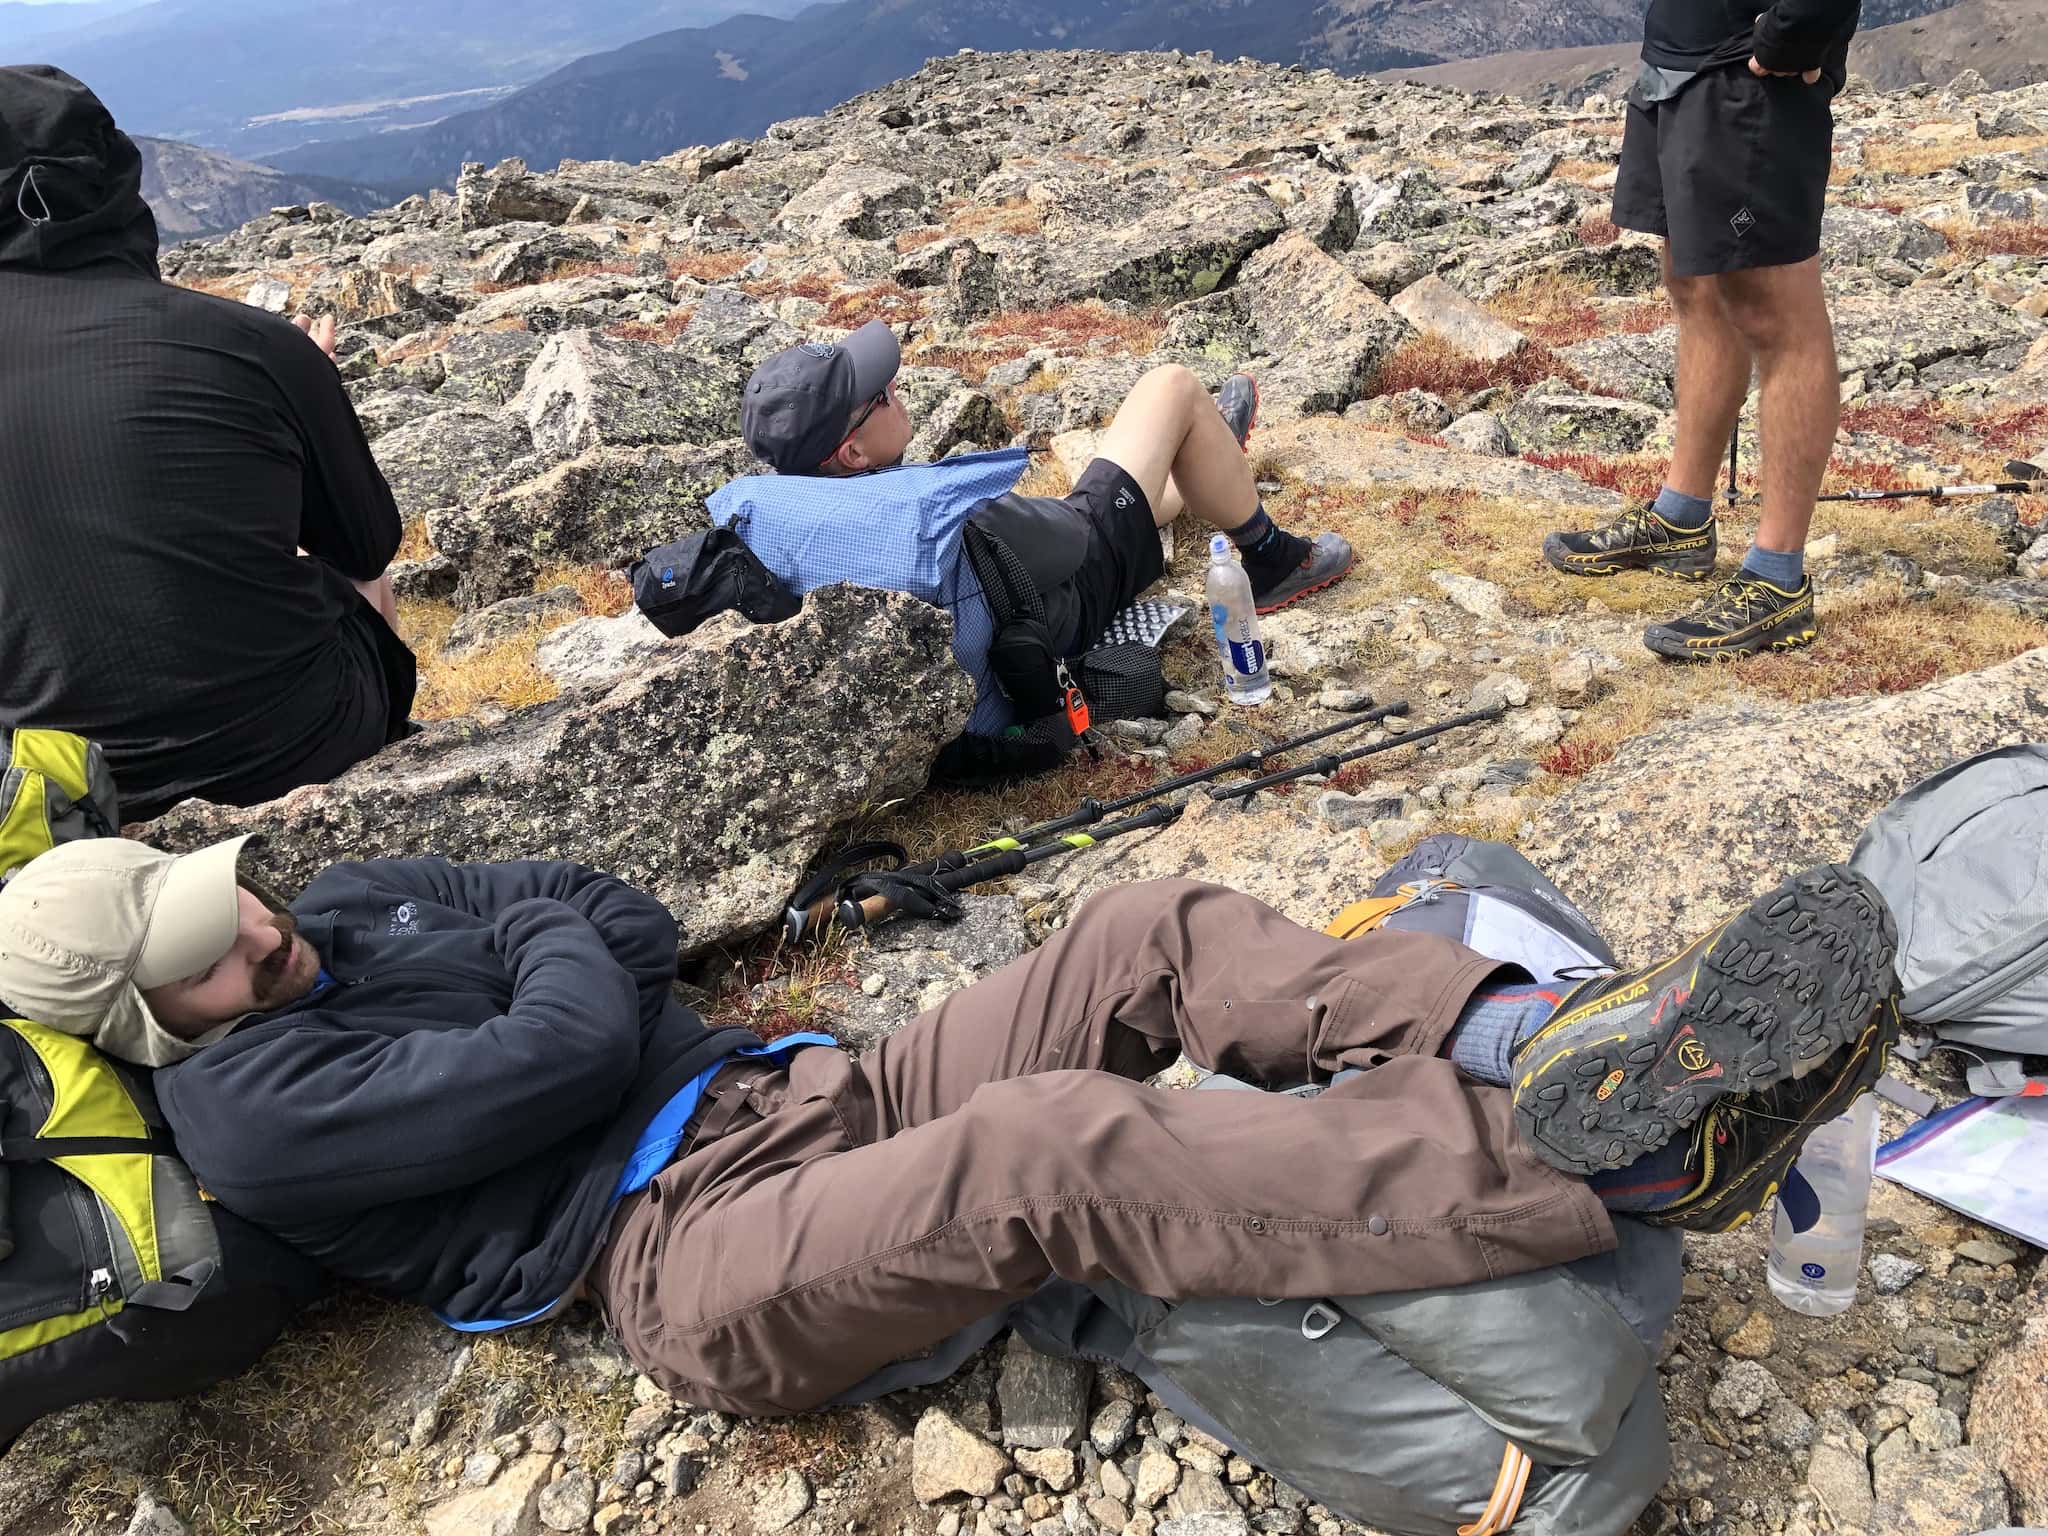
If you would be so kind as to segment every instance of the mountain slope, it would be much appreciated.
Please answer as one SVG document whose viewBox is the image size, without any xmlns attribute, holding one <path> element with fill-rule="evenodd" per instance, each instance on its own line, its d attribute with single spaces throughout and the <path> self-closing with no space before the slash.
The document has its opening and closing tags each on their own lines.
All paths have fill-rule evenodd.
<svg viewBox="0 0 2048 1536">
<path fill-rule="evenodd" d="M 557 0 L 360 0 L 343 7 L 317 0 L 156 0 L 133 8 L 81 6 L 80 10 L 116 12 L 83 17 L 67 31 L 46 31 L 24 44 L 38 62 L 55 63 L 91 85 L 128 130 L 212 145 L 243 155 L 262 155 L 312 137 L 318 120 L 337 121 L 341 132 L 364 132 L 396 123 L 428 121 L 479 102 L 475 97 L 446 99 L 449 92 L 513 89 L 572 59 L 659 28 L 714 22 L 746 5 L 777 14 L 792 13 L 803 0 L 610 0 L 591 6 L 563 5 Z M 69 5 L 31 8 L 70 12 Z"/>
<path fill-rule="evenodd" d="M 316 201 L 331 201 L 351 213 L 363 213 L 392 203 L 394 196 L 378 190 L 319 177 L 296 176 L 189 144 L 136 135 L 143 162 L 142 195 L 150 205 L 165 243 L 234 229 L 278 206 Z"/>
<path fill-rule="evenodd" d="M 2048 0 L 1966 0 L 1939 10 L 1873 1 L 1865 6 L 1865 21 L 1906 15 L 1862 30 L 1851 47 L 1850 70 L 1889 90 L 1923 82 L 1944 84 L 1966 69 L 1977 68 L 1993 89 L 2009 89 L 2048 78 Z M 1385 70 L 1384 78 L 1416 80 L 1474 92 L 1502 92 L 1527 99 L 1576 101 L 1593 92 L 1619 94 L 1633 79 L 1639 52 L 1634 39 L 1620 44 L 1493 54 L 1434 65 Z"/>
<path fill-rule="evenodd" d="M 517 154 L 542 168 L 564 157 L 637 159 L 760 130 L 773 120 L 823 109 L 965 46 L 987 51 L 1056 48 L 1128 50 L 1171 48 L 1363 70 L 1448 57 L 1502 36 L 1549 40 L 1624 36 L 1640 25 L 1640 0 L 1583 0 L 1564 20 L 1523 0 L 1040 0 L 850 0 L 814 7 L 787 23 L 742 16 L 709 28 L 671 31 L 575 62 L 502 103 L 450 118 L 429 129 L 305 148 L 282 159 L 292 166 L 397 185 L 446 183 L 462 160 Z"/>
<path fill-rule="evenodd" d="M 1632 45 L 1641 32 L 1643 0 L 1581 0 L 1566 8 L 1538 0 L 1032 0 L 849 0 L 811 8 L 790 21 L 739 16 L 709 28 L 682 28 L 576 61 L 514 96 L 419 130 L 311 145 L 277 159 L 300 169 L 407 187 L 449 183 L 461 161 L 518 155 L 542 169 L 566 157 L 634 160 L 759 131 L 778 118 L 815 113 L 964 46 L 986 51 L 1058 48 L 1137 50 L 1174 48 L 1363 72 L 1457 58 L 1510 46 Z M 1934 10 L 1943 0 L 1867 0 L 1866 11 L 1885 18 Z"/>
</svg>

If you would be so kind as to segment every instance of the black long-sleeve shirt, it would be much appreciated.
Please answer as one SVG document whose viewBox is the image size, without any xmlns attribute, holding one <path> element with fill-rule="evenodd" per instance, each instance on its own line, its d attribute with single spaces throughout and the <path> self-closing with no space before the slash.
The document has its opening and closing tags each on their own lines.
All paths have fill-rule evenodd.
<svg viewBox="0 0 2048 1536">
<path fill-rule="evenodd" d="M 154 223 L 140 197 L 133 148 L 82 86 L 53 70 L 0 71 L 0 724 L 74 729 L 103 745 L 128 817 L 148 816 L 189 793 L 243 803 L 330 776 L 387 740 L 389 702 L 364 673 L 394 641 L 351 584 L 382 572 L 401 540 L 400 516 L 332 363 L 307 337 L 281 318 L 159 281 Z"/>
<path fill-rule="evenodd" d="M 1746 62 L 1753 54 L 1765 69 L 1787 72 L 1818 68 L 1839 88 L 1845 80 L 1847 51 L 1860 17 L 1860 0 L 1780 0 L 1768 7 L 1759 0 L 1651 0 L 1646 18 L 1643 57 L 1647 63 L 1668 69 L 1699 70 Z"/>
</svg>

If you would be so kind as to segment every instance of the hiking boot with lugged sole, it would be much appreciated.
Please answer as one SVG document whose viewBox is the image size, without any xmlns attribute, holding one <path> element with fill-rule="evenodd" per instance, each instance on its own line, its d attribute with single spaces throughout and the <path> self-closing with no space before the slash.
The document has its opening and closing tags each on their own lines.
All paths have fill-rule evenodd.
<svg viewBox="0 0 2048 1536">
<path fill-rule="evenodd" d="M 1843 1114 L 1877 1083 L 1901 1028 L 1895 998 L 1888 998 L 1856 1039 L 1800 1079 L 1715 1103 L 1691 1130 L 1692 1142 L 1686 1166 L 1697 1176 L 1693 1186 L 1669 1205 L 1636 1215 L 1643 1222 L 1705 1232 L 1727 1232 L 1751 1219 L 1776 1195 L 1810 1133 Z"/>
<path fill-rule="evenodd" d="M 1227 378 L 1219 391 L 1217 402 L 1219 411 L 1242 450 L 1248 450 L 1248 442 L 1256 423 L 1259 399 L 1256 381 L 1249 374 L 1235 373 Z"/>
<path fill-rule="evenodd" d="M 1254 584 L 1255 611 L 1261 615 L 1268 615 L 1334 583 L 1350 572 L 1354 561 L 1353 551 L 1347 540 L 1332 532 L 1324 532 L 1315 537 L 1306 556 L 1262 590 Z"/>
<path fill-rule="evenodd" d="M 1671 659 L 1698 662 L 1762 652 L 1792 650 L 1811 644 L 1817 633 L 1815 594 L 1810 578 L 1802 578 L 1798 588 L 1789 592 L 1755 576 L 1738 573 L 1697 609 L 1668 622 L 1648 626 L 1643 641 L 1651 651 Z"/>
<path fill-rule="evenodd" d="M 1717 554 L 1716 523 L 1710 518 L 1700 529 L 1679 529 L 1657 514 L 1651 504 L 1629 508 L 1607 524 L 1591 530 L 1554 532 L 1545 537 L 1541 552 L 1554 568 L 1572 575 L 1598 577 L 1636 568 L 1683 580 L 1706 580 L 1714 570 Z"/>
<path fill-rule="evenodd" d="M 1512 1070 L 1517 1122 L 1525 1138 L 1544 1160 L 1563 1171 L 1585 1175 L 1627 1165 L 1699 1121 L 1718 1099 L 1757 1092 L 1801 1076 L 1861 1035 L 1894 988 L 1895 923 L 1873 885 L 1844 866 L 1820 866 L 1778 885 L 1733 918 L 1660 963 L 1587 981 L 1568 993 L 1551 1019 L 1515 1052 Z"/>
</svg>

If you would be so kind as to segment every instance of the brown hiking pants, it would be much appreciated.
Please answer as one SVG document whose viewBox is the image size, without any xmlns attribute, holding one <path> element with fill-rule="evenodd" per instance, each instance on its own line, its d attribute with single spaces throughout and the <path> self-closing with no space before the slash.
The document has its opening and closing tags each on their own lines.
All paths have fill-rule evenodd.
<svg viewBox="0 0 2048 1536">
<path fill-rule="evenodd" d="M 1589 1187 L 1540 1163 L 1516 1135 L 1508 1092 L 1472 1082 L 1435 1054 L 1468 996 L 1499 964 L 1441 937 L 1385 932 L 1343 942 L 1303 929 L 1254 899 L 1214 885 L 1165 880 L 1100 893 L 1043 947 L 942 1003 L 857 1060 L 834 1048 L 802 1049 L 783 1072 L 764 1063 L 727 1067 L 693 1145 L 621 1208 L 590 1281 L 610 1325 L 634 1360 L 670 1393 L 697 1404 L 746 1414 L 804 1411 L 1059 1277 L 1085 1283 L 1109 1277 L 1162 1298 L 1358 1294 L 1465 1283 L 1570 1261 L 1613 1246 L 1612 1226 Z M 1162 1091 L 1141 1083 L 1184 1051 L 1200 1065 L 1278 1086 L 1367 1068 L 1315 1098 Z"/>
</svg>

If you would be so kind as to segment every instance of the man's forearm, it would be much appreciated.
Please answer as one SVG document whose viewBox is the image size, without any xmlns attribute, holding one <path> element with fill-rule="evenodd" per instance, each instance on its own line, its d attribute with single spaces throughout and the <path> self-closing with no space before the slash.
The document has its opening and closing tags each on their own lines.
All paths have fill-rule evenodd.
<svg viewBox="0 0 2048 1536">
<path fill-rule="evenodd" d="M 1829 50 L 1855 27 L 1860 11 L 1860 0 L 1781 0 L 1758 16 L 1753 47 L 1754 58 L 1764 70 L 1789 73 L 1821 67 Z"/>
</svg>

